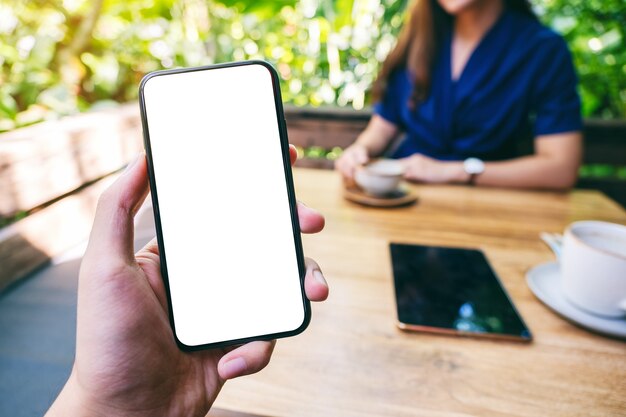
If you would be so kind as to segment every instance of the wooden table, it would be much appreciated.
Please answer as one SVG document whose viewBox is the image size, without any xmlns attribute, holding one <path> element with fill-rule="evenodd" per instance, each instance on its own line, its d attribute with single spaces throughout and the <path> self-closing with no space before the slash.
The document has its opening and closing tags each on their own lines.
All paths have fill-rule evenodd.
<svg viewBox="0 0 626 417">
<path fill-rule="evenodd" d="M 591 191 L 564 193 L 517 191 L 456 186 L 414 186 L 420 200 L 416 206 L 394 209 L 376 209 L 357 206 L 342 199 L 340 180 L 335 172 L 295 169 L 297 197 L 326 215 L 327 225 L 321 234 L 304 237 L 305 254 L 319 261 L 332 289 L 328 301 L 314 306 L 312 323 L 304 334 L 278 342 L 271 364 L 260 374 L 227 383 L 216 403 L 217 407 L 260 415 L 283 416 L 626 416 L 626 343 L 596 335 L 575 326 L 555 314 L 534 297 L 525 283 L 525 273 L 530 267 L 553 259 L 553 255 L 537 238 L 541 231 L 560 232 L 569 222 L 586 219 L 599 219 L 626 224 L 626 211 L 600 193 Z M 534 335 L 534 341 L 529 344 L 407 333 L 397 329 L 388 243 L 393 241 L 432 245 L 476 247 L 484 251 Z"/>
</svg>

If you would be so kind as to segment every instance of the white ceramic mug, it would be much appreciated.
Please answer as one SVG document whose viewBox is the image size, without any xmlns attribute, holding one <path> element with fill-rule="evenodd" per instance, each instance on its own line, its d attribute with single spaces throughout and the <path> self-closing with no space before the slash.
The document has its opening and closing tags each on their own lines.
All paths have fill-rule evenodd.
<svg viewBox="0 0 626 417">
<path fill-rule="evenodd" d="M 620 317 L 626 315 L 626 226 L 600 221 L 582 221 L 571 224 L 566 230 L 564 235 L 560 258 L 561 282 L 562 289 L 568 300 L 580 308 L 594 314 L 609 317 Z"/>
<path fill-rule="evenodd" d="M 403 177 L 405 170 L 404 164 L 396 160 L 386 159 L 382 159 L 372 162 L 365 166 L 357 168 L 355 175 L 355 181 L 358 186 L 367 193 L 377 197 L 383 197 L 390 194 L 398 188 L 399 184 Z"/>
</svg>

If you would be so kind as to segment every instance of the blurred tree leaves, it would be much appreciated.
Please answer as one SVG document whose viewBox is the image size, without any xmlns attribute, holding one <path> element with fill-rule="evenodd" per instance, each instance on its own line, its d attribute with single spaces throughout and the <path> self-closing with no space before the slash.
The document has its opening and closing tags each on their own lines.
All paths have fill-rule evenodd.
<svg viewBox="0 0 626 417">
<path fill-rule="evenodd" d="M 404 16 L 407 0 L 133 0 L 3 0 L 0 6 L 0 131 L 107 104 L 112 100 L 121 102 L 136 99 L 139 80 L 147 72 L 160 69 L 246 59 L 265 59 L 275 65 L 282 77 L 283 96 L 286 102 L 301 106 L 337 105 L 361 108 L 369 103 L 368 91 L 382 61 L 393 45 Z M 579 72 L 585 115 L 613 118 L 626 116 L 626 16 L 622 0 L 533 0 L 534 6 L 544 22 L 563 34 L 570 46 Z"/>
<path fill-rule="evenodd" d="M 565 38 L 572 52 L 575 64 L 580 80 L 580 92 L 583 104 L 583 115 L 607 118 L 626 118 L 626 2 L 622 0 L 533 0 L 535 8 L 545 24 L 551 27 Z"/>
<path fill-rule="evenodd" d="M 219 0 L 219 3 L 227 7 L 236 9 L 240 13 L 254 13 L 263 18 L 268 18 L 278 13 L 286 6 L 295 7 L 297 0 L 285 0 L 263 1 L 230 0 Z"/>
</svg>

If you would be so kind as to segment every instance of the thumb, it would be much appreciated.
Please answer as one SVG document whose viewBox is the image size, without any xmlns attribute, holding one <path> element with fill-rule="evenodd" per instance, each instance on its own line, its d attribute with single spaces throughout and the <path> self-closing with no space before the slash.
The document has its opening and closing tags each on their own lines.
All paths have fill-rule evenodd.
<svg viewBox="0 0 626 417">
<path fill-rule="evenodd" d="M 91 260 L 96 262 L 104 260 L 112 261 L 119 261 L 126 264 L 131 264 L 134 259 L 134 245 L 133 241 L 134 231 L 134 215 L 143 202 L 149 190 L 147 178 L 147 168 L 145 154 L 142 153 L 133 161 L 113 184 L 102 193 L 98 202 L 94 222 L 84 260 Z"/>
</svg>

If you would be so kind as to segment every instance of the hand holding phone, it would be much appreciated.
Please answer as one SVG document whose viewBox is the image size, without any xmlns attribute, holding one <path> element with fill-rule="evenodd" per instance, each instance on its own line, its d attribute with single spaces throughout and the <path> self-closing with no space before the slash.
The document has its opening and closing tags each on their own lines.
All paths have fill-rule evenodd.
<svg viewBox="0 0 626 417">
<path fill-rule="evenodd" d="M 257 341 L 245 344 L 232 350 L 216 349 L 187 353 L 176 347 L 169 322 L 165 288 L 160 273 L 160 260 L 157 242 L 153 240 L 135 255 L 133 248 L 133 215 L 148 193 L 146 157 L 140 156 L 100 198 L 88 247 L 80 271 L 78 297 L 76 357 L 69 380 L 46 415 L 50 416 L 87 415 L 119 415 L 131 413 L 136 416 L 205 415 L 226 380 L 257 372 L 268 363 L 274 346 L 274 341 Z M 307 297 L 313 301 L 323 301 L 329 294 L 318 265 L 307 258 L 305 284 Z M 323 228 L 324 218 L 312 209 L 298 204 L 299 222 L 303 233 L 315 233 Z M 261 202 L 249 201 L 249 213 L 256 213 Z M 206 320 L 228 320 L 220 315 Z M 295 149 L 290 148 L 291 158 L 295 161 Z"/>
<path fill-rule="evenodd" d="M 310 319 L 310 307 L 304 292 L 304 265 L 289 156 L 289 150 L 277 72 L 263 61 L 246 61 L 202 67 L 155 72 L 144 77 L 140 87 L 140 105 L 157 235 L 171 323 L 177 343 L 183 350 L 196 350 L 244 343 L 248 341 L 292 336 L 304 331 Z M 224 318 L 220 321 L 206 320 L 219 314 Z M 252 201 L 258 206 L 254 213 L 248 209 Z"/>
</svg>

